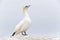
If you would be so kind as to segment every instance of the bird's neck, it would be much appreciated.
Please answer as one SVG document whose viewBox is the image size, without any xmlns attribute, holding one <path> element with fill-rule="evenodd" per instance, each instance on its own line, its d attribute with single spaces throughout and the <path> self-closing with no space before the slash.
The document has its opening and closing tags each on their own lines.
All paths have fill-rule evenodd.
<svg viewBox="0 0 60 40">
<path fill-rule="evenodd" d="M 25 8 L 24 7 L 23 12 L 25 17 L 29 17 L 28 12 L 29 11 Z"/>
<path fill-rule="evenodd" d="M 25 17 L 30 23 L 31 21 L 31 19 L 29 15 L 27 14 L 29 13 L 25 13 Z"/>
<path fill-rule="evenodd" d="M 30 22 L 31 22 L 30 17 L 28 14 L 28 10 L 27 6 L 23 8 L 23 12 L 26 19 Z"/>
<path fill-rule="evenodd" d="M 28 12 L 25 12 L 24 16 L 25 14 L 25 17 L 29 17 Z"/>
<path fill-rule="evenodd" d="M 26 18 L 31 22 L 30 16 L 29 16 L 27 11 L 24 11 L 24 14 L 25 18 Z"/>
</svg>

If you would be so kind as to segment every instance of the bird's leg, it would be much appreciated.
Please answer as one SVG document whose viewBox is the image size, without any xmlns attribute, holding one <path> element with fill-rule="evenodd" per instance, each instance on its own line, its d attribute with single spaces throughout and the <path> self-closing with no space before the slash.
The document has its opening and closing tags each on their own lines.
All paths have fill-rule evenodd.
<svg viewBox="0 0 60 40">
<path fill-rule="evenodd" d="M 24 30 L 24 34 L 27 35 L 27 34 Z"/>
<path fill-rule="evenodd" d="M 27 35 L 25 31 L 21 33 L 23 34 L 21 35 L 25 35 L 23 36 Z"/>
</svg>

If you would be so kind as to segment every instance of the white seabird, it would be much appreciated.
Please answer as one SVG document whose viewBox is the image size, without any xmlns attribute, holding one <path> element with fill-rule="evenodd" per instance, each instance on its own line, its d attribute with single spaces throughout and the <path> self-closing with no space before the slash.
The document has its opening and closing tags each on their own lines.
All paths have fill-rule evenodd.
<svg viewBox="0 0 60 40">
<path fill-rule="evenodd" d="M 26 32 L 29 27 L 31 23 L 31 20 L 29 16 L 27 10 L 28 12 L 28 8 L 31 6 L 29 5 L 28 5 L 24 7 L 23 10 L 24 15 L 25 15 L 22 21 L 21 21 L 17 24 L 15 29 L 12 35 L 12 36 L 16 35 L 20 33 L 22 33 L 22 35 L 27 35 Z"/>
</svg>

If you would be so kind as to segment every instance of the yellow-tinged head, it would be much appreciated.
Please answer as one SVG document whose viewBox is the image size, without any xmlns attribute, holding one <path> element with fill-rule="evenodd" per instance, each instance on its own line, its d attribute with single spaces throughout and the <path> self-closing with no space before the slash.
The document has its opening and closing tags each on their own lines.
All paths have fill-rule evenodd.
<svg viewBox="0 0 60 40">
<path fill-rule="evenodd" d="M 28 8 L 31 6 L 29 5 L 27 5 L 23 7 L 23 13 L 26 13 Z"/>
</svg>

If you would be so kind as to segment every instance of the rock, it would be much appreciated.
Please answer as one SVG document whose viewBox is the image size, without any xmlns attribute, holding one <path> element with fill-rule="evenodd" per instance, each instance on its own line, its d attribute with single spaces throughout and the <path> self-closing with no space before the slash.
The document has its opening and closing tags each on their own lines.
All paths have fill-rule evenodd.
<svg viewBox="0 0 60 40">
<path fill-rule="evenodd" d="M 21 35 L 17 35 L 13 37 L 5 37 L 1 39 L 0 40 L 59 40 L 59 38 L 46 36 L 33 36 L 29 35 L 25 36 Z"/>
</svg>

